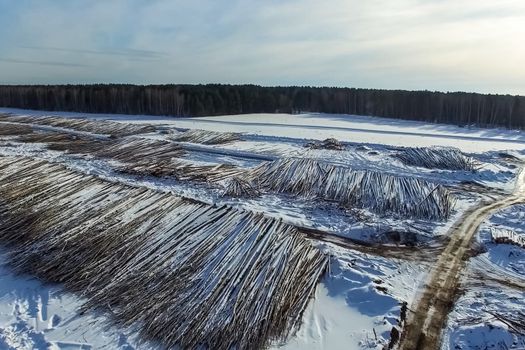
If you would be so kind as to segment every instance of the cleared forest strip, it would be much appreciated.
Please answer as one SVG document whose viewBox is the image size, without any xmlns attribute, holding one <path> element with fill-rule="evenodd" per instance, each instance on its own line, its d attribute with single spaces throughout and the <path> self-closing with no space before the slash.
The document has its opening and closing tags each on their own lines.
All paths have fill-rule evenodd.
<svg viewBox="0 0 525 350">
<path fill-rule="evenodd" d="M 83 310 L 98 310 L 106 312 L 114 322 L 124 326 L 137 327 L 142 340 L 157 341 L 167 347 L 178 345 L 187 348 L 203 345 L 216 349 L 228 349 L 233 346 L 242 349 L 263 348 L 271 342 L 285 339 L 297 329 L 303 312 L 327 264 L 327 258 L 316 249 L 293 227 L 259 214 L 203 204 L 168 194 L 106 182 L 96 178 L 67 170 L 60 165 L 24 158 L 0 157 L 0 241 L 10 249 L 9 262 L 16 270 L 33 274 L 47 281 L 62 283 L 65 288 L 88 298 Z"/>
<path fill-rule="evenodd" d="M 514 204 L 525 202 L 525 171 L 522 169 L 516 181 L 516 187 L 512 195 L 492 203 L 480 205 L 460 219 L 452 229 L 450 241 L 440 256 L 431 273 L 422 295 L 413 314 L 409 316 L 402 338 L 400 349 L 412 350 L 417 349 L 438 349 L 440 345 L 442 328 L 452 307 L 459 288 L 461 273 L 468 258 L 470 244 L 479 227 L 485 219 L 495 211 Z"/>
</svg>

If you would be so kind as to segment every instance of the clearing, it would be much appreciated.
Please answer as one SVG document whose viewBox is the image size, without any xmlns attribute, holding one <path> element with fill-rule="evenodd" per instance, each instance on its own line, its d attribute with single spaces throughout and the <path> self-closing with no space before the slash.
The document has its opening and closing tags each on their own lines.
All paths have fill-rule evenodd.
<svg viewBox="0 0 525 350">
<path fill-rule="evenodd" d="M 102 348 L 111 349 L 193 347 L 200 345 L 216 348 L 342 349 L 435 348 L 466 344 L 463 324 L 454 305 L 462 287 L 483 255 L 464 266 L 473 252 L 472 239 L 491 214 L 523 201 L 525 137 L 521 132 L 456 127 L 358 116 L 310 114 L 290 115 L 248 115 L 177 119 L 142 116 L 94 115 L 0 109 L 0 349 L 41 349 Z M 516 339 L 515 329 L 501 326 L 499 334 Z M 524 285 L 519 273 L 515 272 L 506 284 Z M 466 307 L 471 298 L 460 299 L 457 307 Z M 519 271 L 524 267 L 518 263 L 509 266 Z"/>
</svg>

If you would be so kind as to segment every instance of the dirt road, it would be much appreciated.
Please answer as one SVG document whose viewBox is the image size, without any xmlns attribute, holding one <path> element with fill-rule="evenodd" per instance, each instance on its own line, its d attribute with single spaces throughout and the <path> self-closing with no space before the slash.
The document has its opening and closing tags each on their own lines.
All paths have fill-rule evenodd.
<svg viewBox="0 0 525 350">
<path fill-rule="evenodd" d="M 525 202 L 525 172 L 523 168 L 516 181 L 516 185 L 513 194 L 490 203 L 484 203 L 467 213 L 454 225 L 450 234 L 450 241 L 440 256 L 433 269 L 418 303 L 413 313 L 409 315 L 402 337 L 401 343 L 399 348 L 404 350 L 429 349 L 440 349 L 441 332 L 449 312 L 454 304 L 459 285 L 461 273 L 469 256 L 469 247 L 479 227 L 486 218 L 496 211 L 514 204 Z"/>
</svg>

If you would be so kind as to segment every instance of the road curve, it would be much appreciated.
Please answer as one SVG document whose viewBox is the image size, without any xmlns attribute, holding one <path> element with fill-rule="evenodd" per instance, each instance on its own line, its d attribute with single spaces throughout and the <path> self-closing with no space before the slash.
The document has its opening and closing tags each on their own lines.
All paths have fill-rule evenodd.
<svg viewBox="0 0 525 350">
<path fill-rule="evenodd" d="M 415 350 L 419 349 L 430 350 L 440 348 L 442 330 L 449 312 L 452 309 L 459 286 L 461 272 L 468 258 L 470 245 L 479 227 L 487 217 L 496 211 L 511 205 L 525 202 L 525 171 L 523 168 L 517 177 L 514 191 L 510 196 L 488 203 L 483 203 L 465 214 L 452 228 L 450 234 L 450 241 L 436 262 L 415 309 L 409 316 L 402 335 L 399 350 Z"/>
</svg>

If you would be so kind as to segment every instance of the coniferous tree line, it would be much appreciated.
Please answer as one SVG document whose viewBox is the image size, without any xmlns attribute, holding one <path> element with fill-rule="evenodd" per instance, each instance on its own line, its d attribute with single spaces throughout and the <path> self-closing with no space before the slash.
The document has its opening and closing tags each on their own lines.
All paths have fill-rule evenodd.
<svg viewBox="0 0 525 350">
<path fill-rule="evenodd" d="M 255 85 L 225 85 L 219 84 L 197 85 L 150 85 L 98 84 L 96 85 L 32 85 L 28 86 L 14 85 L 0 86 L 0 106 L 7 107 L 56 111 L 184 116 L 195 116 L 252 113 L 284 113 L 309 112 L 338 113 L 377 116 L 462 125 L 475 125 L 483 127 L 501 127 L 525 129 L 525 97 L 519 96 L 482 94 L 459 92 L 447 92 L 388 90 L 325 87 L 263 87 Z"/>
</svg>

